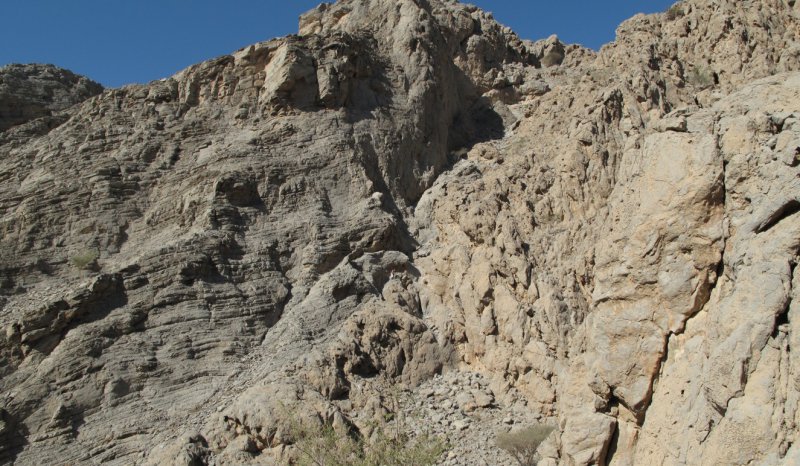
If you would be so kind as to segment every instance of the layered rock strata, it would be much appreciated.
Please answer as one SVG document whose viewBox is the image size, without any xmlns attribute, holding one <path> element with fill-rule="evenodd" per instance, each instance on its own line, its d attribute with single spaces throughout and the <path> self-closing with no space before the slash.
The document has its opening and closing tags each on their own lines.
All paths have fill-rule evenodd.
<svg viewBox="0 0 800 466">
<path fill-rule="evenodd" d="M 475 436 L 492 437 L 497 426 L 542 421 L 559 427 L 541 449 L 545 464 L 788 464 L 797 456 L 799 379 L 792 350 L 796 323 L 800 141 L 800 6 L 791 1 L 684 0 L 664 14 L 634 17 L 619 27 L 616 41 L 596 52 L 551 39 L 524 42 L 477 8 L 443 0 L 344 0 L 319 7 L 300 18 L 300 34 L 254 45 L 153 83 L 108 90 L 64 111 L 62 119 L 21 121 L 0 134 L 0 458 L 20 464 L 104 462 L 114 464 L 275 464 L 294 458 L 287 418 L 310 417 L 368 434 L 390 406 L 386 385 L 405 386 L 404 406 L 438 394 L 439 373 L 466 385 L 453 393 L 452 413 L 427 412 L 456 443 L 447 464 L 475 464 L 492 454 Z"/>
<path fill-rule="evenodd" d="M 50 120 L 42 117 L 56 117 L 58 113 L 102 92 L 103 88 L 100 84 L 66 70 L 50 65 L 7 65 L 0 68 L 0 131 L 35 119 Z"/>
</svg>

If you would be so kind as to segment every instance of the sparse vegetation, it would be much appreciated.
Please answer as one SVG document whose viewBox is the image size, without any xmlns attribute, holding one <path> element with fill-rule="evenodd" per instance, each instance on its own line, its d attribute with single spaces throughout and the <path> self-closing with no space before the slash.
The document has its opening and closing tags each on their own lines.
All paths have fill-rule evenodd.
<svg viewBox="0 0 800 466">
<path fill-rule="evenodd" d="M 605 68 L 596 67 L 589 70 L 588 73 L 589 77 L 595 82 L 602 85 L 606 85 L 610 83 L 613 78 L 613 76 L 609 69 Z"/>
<path fill-rule="evenodd" d="M 707 66 L 700 65 L 692 69 L 688 74 L 687 79 L 690 84 L 696 87 L 703 89 L 713 86 L 715 83 L 714 74 Z"/>
<path fill-rule="evenodd" d="M 97 261 L 99 254 L 97 250 L 92 249 L 88 249 L 75 255 L 70 258 L 70 263 L 75 267 L 80 270 L 87 270 L 92 269 L 97 266 Z"/>
<path fill-rule="evenodd" d="M 436 464 L 449 447 L 444 440 L 426 433 L 411 435 L 401 408 L 396 387 L 389 387 L 379 391 L 386 411 L 359 430 L 343 417 L 338 415 L 333 417 L 333 422 L 322 422 L 315 416 L 296 419 L 285 406 L 284 411 L 293 445 L 297 453 L 294 465 L 303 466 L 401 466 L 409 465 L 424 466 Z"/>
<path fill-rule="evenodd" d="M 320 426 L 309 422 L 292 425 L 292 436 L 295 440 L 294 446 L 299 453 L 299 459 L 293 464 L 305 466 L 397 466 L 414 465 L 423 466 L 435 464 L 447 448 L 443 441 L 435 437 L 424 435 L 413 438 L 396 428 L 392 429 L 386 424 L 377 427 L 369 439 L 364 438 L 357 433 L 342 427 L 337 428 L 328 423 Z"/>
<path fill-rule="evenodd" d="M 537 424 L 506 433 L 502 433 L 497 435 L 496 443 L 498 447 L 508 452 L 518 462 L 520 466 L 536 466 L 541 457 L 537 451 L 540 445 L 550 434 L 554 429 L 554 427 L 541 424 Z"/>
<path fill-rule="evenodd" d="M 667 21 L 672 21 L 685 15 L 683 8 L 680 3 L 676 3 L 671 6 L 665 13 Z"/>
</svg>

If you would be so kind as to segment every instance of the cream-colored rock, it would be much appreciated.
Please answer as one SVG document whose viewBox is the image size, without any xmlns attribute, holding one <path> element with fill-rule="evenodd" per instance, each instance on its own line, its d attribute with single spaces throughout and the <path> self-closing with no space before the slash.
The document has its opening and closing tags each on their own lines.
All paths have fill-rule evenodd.
<svg viewBox="0 0 800 466">
<path fill-rule="evenodd" d="M 757 422 L 747 429 L 748 407 L 725 422 L 725 405 L 745 391 L 752 358 L 760 359 L 792 275 L 786 267 L 794 262 L 788 238 L 779 261 L 757 266 L 749 256 L 770 249 L 761 242 L 733 250 L 737 230 L 764 231 L 791 221 L 797 209 L 794 163 L 792 119 L 785 112 L 797 102 L 794 74 L 747 83 L 776 69 L 752 55 L 736 73 L 720 73 L 705 84 L 698 70 L 691 82 L 679 77 L 680 64 L 709 60 L 713 69 L 740 60 L 737 47 L 712 56 L 713 45 L 740 41 L 734 36 L 709 37 L 726 24 L 693 27 L 710 14 L 710 3 L 682 2 L 685 13 L 674 19 L 656 16 L 636 17 L 619 28 L 617 41 L 600 52 L 585 78 L 554 90 L 526 106 L 525 116 L 511 135 L 487 148 L 477 147 L 425 194 L 417 211 L 429 254 L 416 260 L 430 288 L 422 287 L 425 314 L 457 344 L 463 365 L 496 374 L 525 394 L 531 408 L 546 416 L 554 409 L 561 419 L 562 462 L 634 464 L 701 464 L 783 457 L 795 431 Z M 730 12 L 732 24 L 762 24 L 746 39 L 779 56 L 766 37 L 778 31 L 782 42 L 797 43 L 796 14 L 778 2 L 756 2 L 763 11 L 786 11 L 782 24 L 769 26 L 728 4 L 719 7 Z M 730 320 L 724 335 L 704 333 L 689 337 L 689 329 L 708 330 L 710 324 L 691 325 L 708 318 Z M 712 317 L 708 306 L 723 298 L 725 313 L 743 305 L 749 317 Z M 732 206 L 746 202 L 755 219 L 739 220 L 729 214 Z M 490 285 L 479 302 L 474 297 L 474 285 L 488 281 Z M 742 275 L 731 276 L 731 262 L 753 267 Z M 742 283 L 739 297 L 724 298 L 731 283 Z M 675 370 L 669 365 L 676 352 L 684 362 Z M 523 257 L 523 274 L 510 260 Z M 721 439 L 739 438 L 738 442 L 703 444 Z M 689 24 L 688 35 L 676 30 Z M 547 401 L 551 386 L 555 401 Z"/>
</svg>

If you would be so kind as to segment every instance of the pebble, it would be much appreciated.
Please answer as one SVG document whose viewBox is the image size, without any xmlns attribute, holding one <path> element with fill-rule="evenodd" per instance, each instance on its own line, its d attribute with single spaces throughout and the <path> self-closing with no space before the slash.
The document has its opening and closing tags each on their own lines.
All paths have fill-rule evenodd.
<svg viewBox="0 0 800 466">
<path fill-rule="evenodd" d="M 403 394 L 405 402 L 400 404 L 409 412 L 407 418 L 411 420 L 409 428 L 412 432 L 440 435 L 448 440 L 449 450 L 446 457 L 441 460 L 442 465 L 465 466 L 470 465 L 516 466 L 514 460 L 495 445 L 495 433 L 510 428 L 504 426 L 519 425 L 536 422 L 532 413 L 528 414 L 523 406 L 513 403 L 514 397 L 504 393 L 503 397 L 496 400 L 485 379 L 479 374 L 450 373 L 443 377 L 434 377 L 415 390 Z M 513 402 L 509 404 L 501 400 L 508 401 L 510 398 Z M 470 461 L 464 462 L 467 457 Z"/>
</svg>

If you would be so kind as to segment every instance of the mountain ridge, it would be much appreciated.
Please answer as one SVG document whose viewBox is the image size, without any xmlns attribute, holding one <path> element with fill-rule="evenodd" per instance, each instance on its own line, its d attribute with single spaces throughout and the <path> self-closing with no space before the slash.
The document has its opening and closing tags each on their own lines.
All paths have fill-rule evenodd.
<svg viewBox="0 0 800 466">
<path fill-rule="evenodd" d="M 412 406 L 444 379 L 455 385 L 455 405 L 432 424 L 454 445 L 445 465 L 510 460 L 491 448 L 492 436 L 507 423 L 553 422 L 558 431 L 543 447 L 543 464 L 746 463 L 790 464 L 795 445 L 798 389 L 793 357 L 796 238 L 798 106 L 798 5 L 781 1 L 684 1 L 671 13 L 635 17 L 619 26 L 617 40 L 597 53 L 551 39 L 525 42 L 475 7 L 447 1 L 342 1 L 321 6 L 301 17 L 299 35 L 260 43 L 188 68 L 165 80 L 107 90 L 67 110 L 68 119 L 28 121 L 0 133 L 0 260 L 3 278 L 0 325 L 3 461 L 22 463 L 102 461 L 114 464 L 272 464 L 293 458 L 285 413 L 353 424 L 363 432 L 390 408 L 384 384 L 404 384 Z M 423 404 L 423 425 L 437 413 Z M 769 421 L 757 413 L 766 406 L 773 410 Z"/>
</svg>

